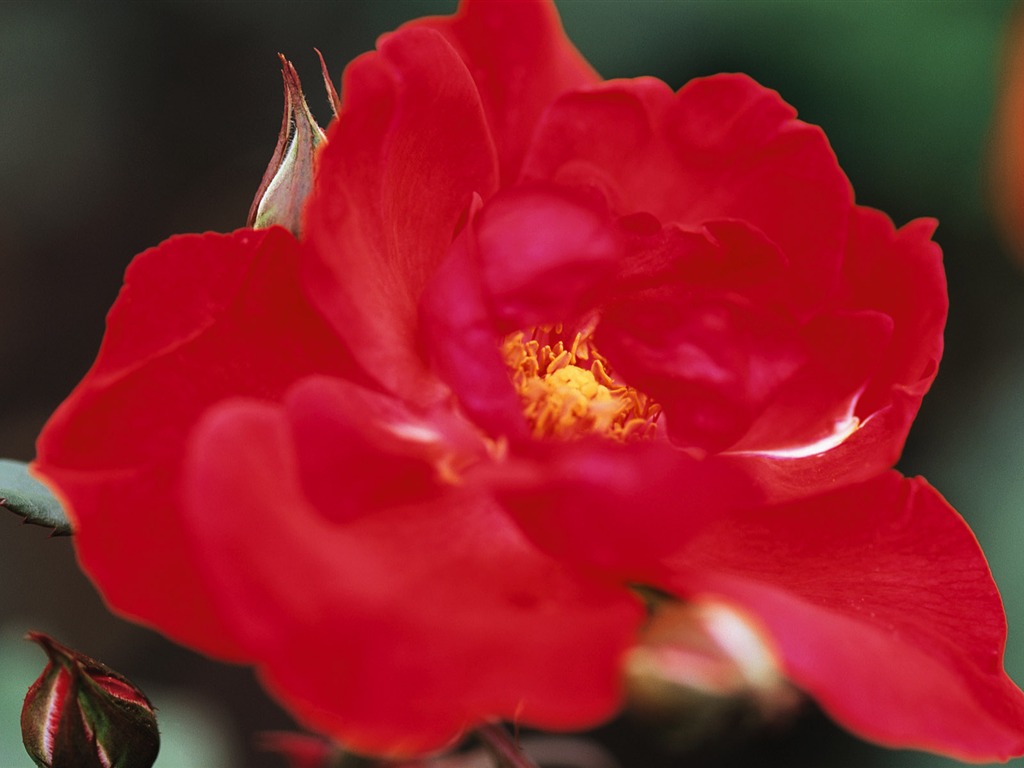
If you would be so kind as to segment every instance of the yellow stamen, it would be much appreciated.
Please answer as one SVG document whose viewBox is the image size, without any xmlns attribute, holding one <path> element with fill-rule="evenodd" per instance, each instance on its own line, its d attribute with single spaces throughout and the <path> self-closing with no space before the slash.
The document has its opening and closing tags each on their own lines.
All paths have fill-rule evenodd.
<svg viewBox="0 0 1024 768">
<path fill-rule="evenodd" d="M 535 329 L 529 336 L 522 332 L 511 333 L 503 342 L 503 352 L 511 373 L 512 382 L 520 398 L 534 438 L 572 439 L 594 434 L 622 441 L 630 441 L 650 437 L 654 432 L 661 408 L 641 392 L 617 381 L 611 373 L 607 362 L 592 346 L 589 329 L 576 333 L 568 347 L 559 336 L 563 333 L 561 326 Z"/>
</svg>

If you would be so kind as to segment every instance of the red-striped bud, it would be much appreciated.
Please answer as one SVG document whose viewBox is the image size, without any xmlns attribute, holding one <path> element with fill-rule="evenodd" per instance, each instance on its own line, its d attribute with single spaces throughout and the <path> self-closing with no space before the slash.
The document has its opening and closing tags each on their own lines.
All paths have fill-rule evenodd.
<svg viewBox="0 0 1024 768">
<path fill-rule="evenodd" d="M 302 221 L 302 213 L 305 201 L 312 190 L 316 150 L 326 138 L 308 108 L 297 72 L 292 64 L 281 55 L 285 102 L 284 115 L 276 148 L 250 209 L 247 225 L 259 229 L 280 225 L 299 235 Z M 324 76 L 333 105 L 337 98 L 324 66 Z"/>
<path fill-rule="evenodd" d="M 105 665 L 60 644 L 42 633 L 31 632 L 25 637 L 39 644 L 49 656 L 49 664 L 27 693 L 21 717 L 23 740 L 28 753 L 40 768 L 151 768 L 159 752 L 159 735 L 153 707 L 145 695 L 125 678 Z"/>
</svg>

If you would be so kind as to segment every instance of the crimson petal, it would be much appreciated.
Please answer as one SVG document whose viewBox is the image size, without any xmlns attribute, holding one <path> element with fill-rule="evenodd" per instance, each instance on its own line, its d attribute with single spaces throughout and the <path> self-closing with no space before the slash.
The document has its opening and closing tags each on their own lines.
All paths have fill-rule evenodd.
<svg viewBox="0 0 1024 768">
<path fill-rule="evenodd" d="M 780 389 L 738 444 L 729 447 L 731 452 L 763 452 L 787 458 L 796 458 L 823 452 L 837 445 L 859 426 L 855 415 L 860 396 L 869 385 L 879 366 L 878 360 L 886 355 L 893 333 L 893 319 L 886 314 L 869 309 L 856 312 L 839 312 L 814 318 L 801 331 L 801 342 L 808 351 L 806 363 Z"/>
</svg>

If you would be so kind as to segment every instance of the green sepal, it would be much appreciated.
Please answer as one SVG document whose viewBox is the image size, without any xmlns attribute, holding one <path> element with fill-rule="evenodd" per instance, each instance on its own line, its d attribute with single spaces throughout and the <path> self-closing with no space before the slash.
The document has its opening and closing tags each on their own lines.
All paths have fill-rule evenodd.
<svg viewBox="0 0 1024 768">
<path fill-rule="evenodd" d="M 28 464 L 14 460 L 0 459 L 0 506 L 4 507 L 24 518 L 26 522 L 52 529 L 54 536 L 72 535 L 72 527 L 63 506 L 46 485 L 33 477 L 28 470 Z"/>
</svg>

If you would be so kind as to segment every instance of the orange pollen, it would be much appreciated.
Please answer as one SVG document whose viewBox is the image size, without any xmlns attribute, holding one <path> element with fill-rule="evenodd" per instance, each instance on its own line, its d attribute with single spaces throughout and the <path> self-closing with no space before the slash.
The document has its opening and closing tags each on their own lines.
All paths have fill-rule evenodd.
<svg viewBox="0 0 1024 768">
<path fill-rule="evenodd" d="M 624 442 L 652 437 L 662 408 L 641 392 L 616 380 L 607 361 L 594 348 L 589 330 L 576 333 L 569 348 L 561 338 L 564 329 L 558 324 L 552 328 L 540 327 L 527 334 L 518 330 L 505 338 L 502 349 L 511 377 L 534 437 L 570 440 L 589 435 L 598 435 Z"/>
</svg>

